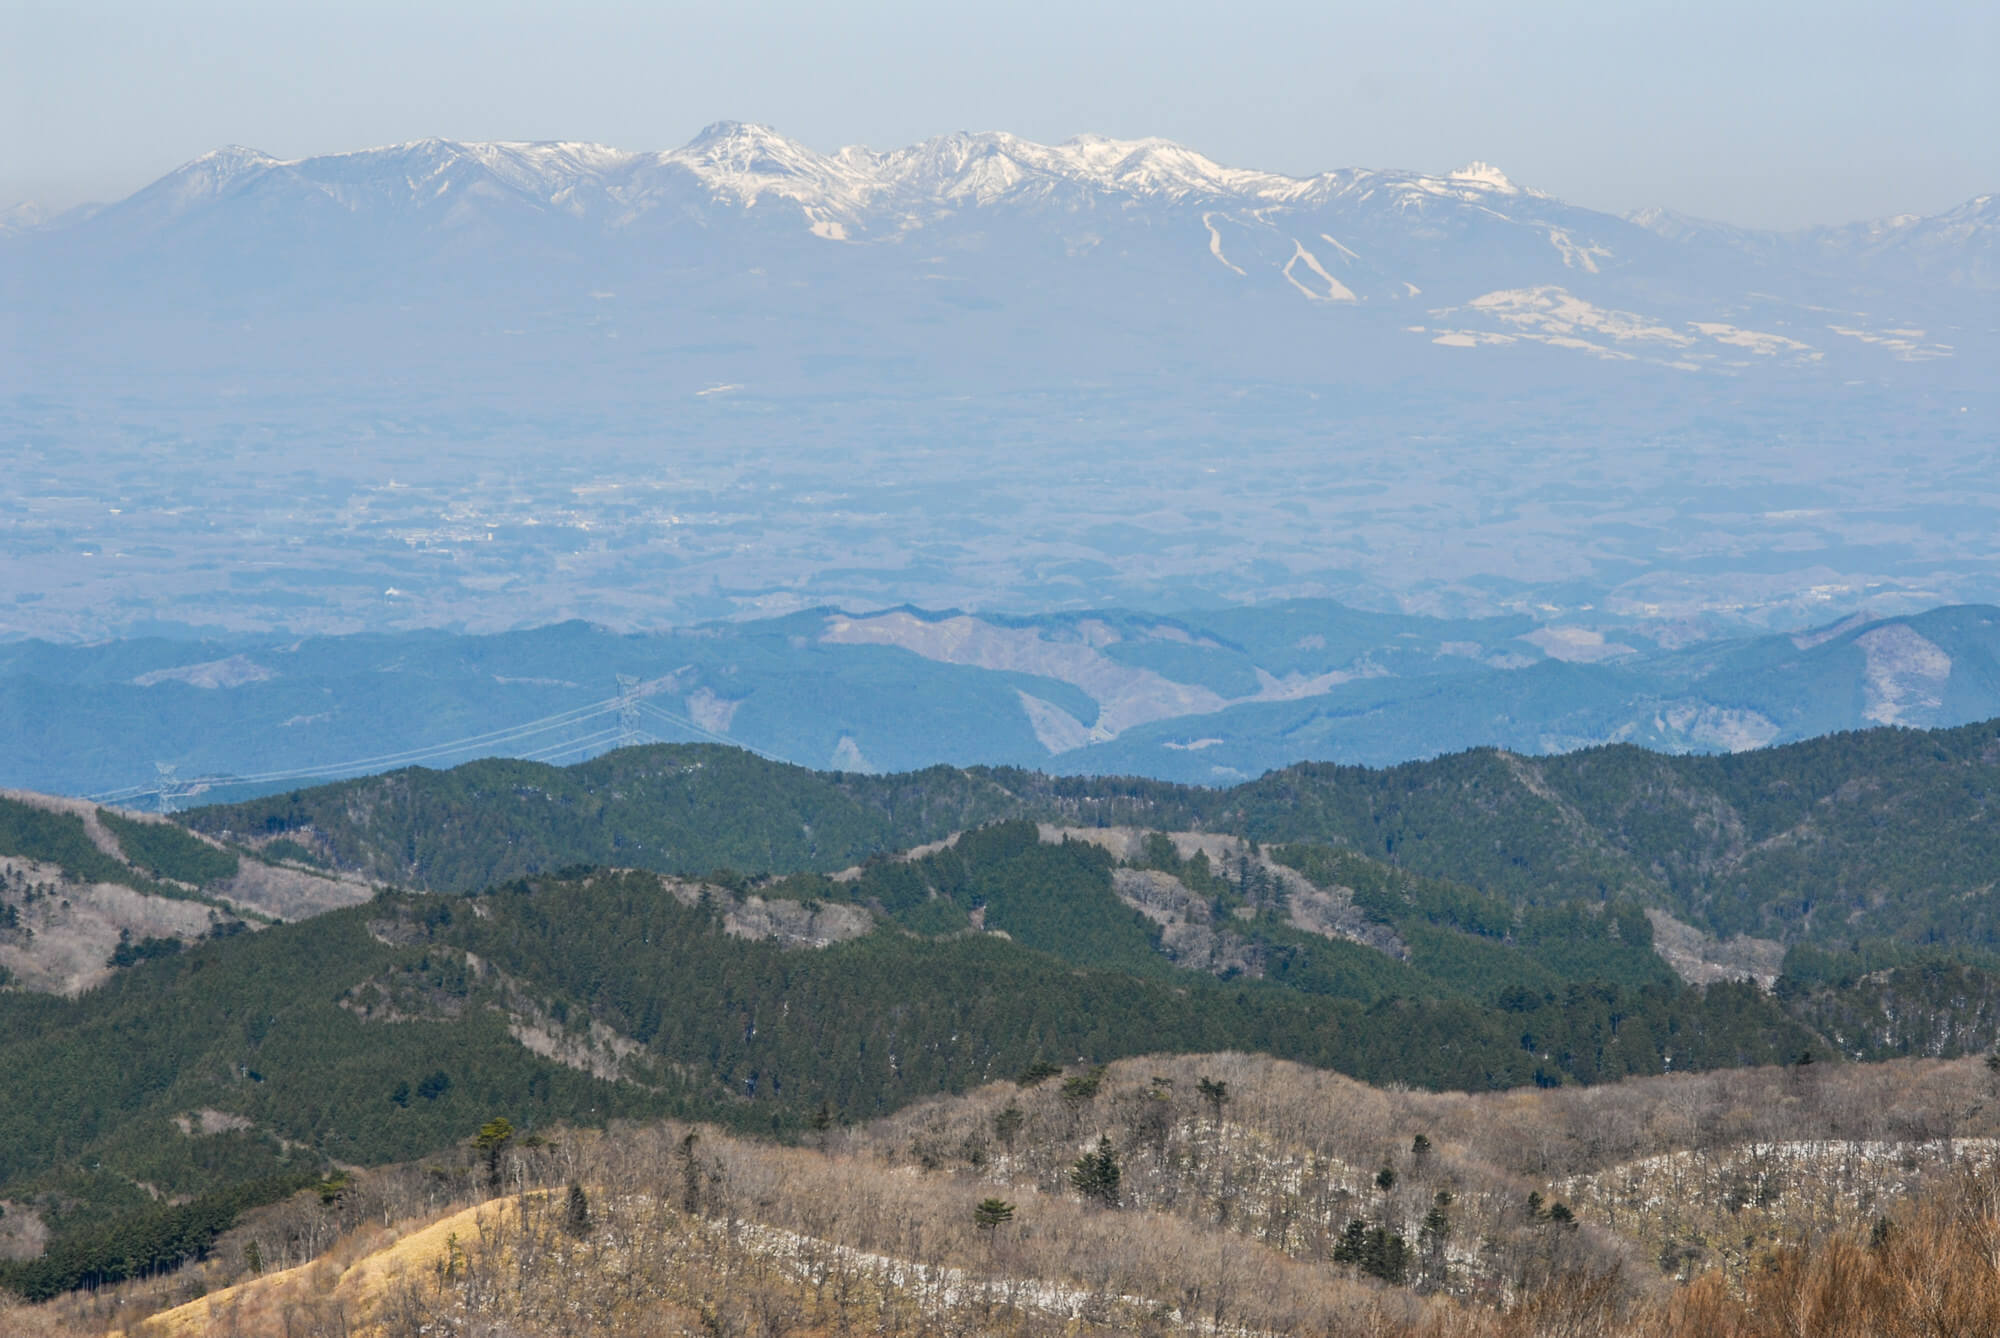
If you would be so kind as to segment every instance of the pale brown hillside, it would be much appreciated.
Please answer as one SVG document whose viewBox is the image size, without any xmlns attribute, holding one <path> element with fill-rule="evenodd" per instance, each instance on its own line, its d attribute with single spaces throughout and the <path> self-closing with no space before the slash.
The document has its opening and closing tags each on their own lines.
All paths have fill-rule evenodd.
<svg viewBox="0 0 2000 1338">
<path fill-rule="evenodd" d="M 252 1214 L 208 1258 L 173 1275 L 0 1313 L 0 1331 L 50 1338 L 289 1334 L 295 1338 L 542 1335 L 1101 1334 L 1138 1333 L 1393 1335 L 1403 1338 L 1678 1338 L 1995 1332 L 2000 1319 L 2000 1176 L 1993 1164 L 1995 1078 L 1982 1064 L 1917 1062 L 1810 1072 L 1763 1070 L 1645 1080 L 1591 1089 L 1457 1095 L 1382 1089 L 1263 1058 L 1217 1055 L 1137 1059 L 933 1101 L 863 1128 L 826 1127 L 804 1147 L 780 1146 L 671 1123 L 514 1140 L 496 1163 L 497 1186 L 473 1154 L 384 1170 Z M 1381 1225 L 1410 1243 L 1402 1277 L 1384 1280 L 1341 1254 L 1348 1221 Z M 1121 1169 L 1115 1206 L 1080 1193 L 1072 1172 L 1105 1139 Z M 1658 1213 L 1633 1207 L 1665 1191 L 1682 1230 L 1707 1236 L 1710 1247 L 1659 1255 Z M 1761 1198 L 1744 1167 L 1781 1168 L 1784 1184 Z M 994 1199 L 1012 1211 L 988 1229 L 976 1209 Z"/>
</svg>

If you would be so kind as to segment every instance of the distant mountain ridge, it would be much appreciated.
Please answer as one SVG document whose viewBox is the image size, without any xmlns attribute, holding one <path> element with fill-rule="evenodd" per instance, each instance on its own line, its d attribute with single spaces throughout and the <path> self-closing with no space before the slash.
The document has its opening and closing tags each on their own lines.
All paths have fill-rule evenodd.
<svg viewBox="0 0 2000 1338">
<path fill-rule="evenodd" d="M 10 281 L 30 307 L 106 277 L 125 284 L 114 305 L 192 298 L 227 309 L 263 294 L 367 304 L 436 285 L 445 272 L 519 289 L 526 267 L 585 309 L 631 311 L 637 293 L 710 289 L 747 261 L 755 274 L 863 287 L 841 296 L 855 319 L 895 319 L 883 282 L 937 288 L 951 301 L 1043 308 L 1055 295 L 1034 291 L 1065 272 L 1112 286 L 1118 305 L 1275 303 L 1296 315 L 1315 308 L 1381 309 L 1408 358 L 1425 342 L 1451 349 L 1508 346 L 1690 370 L 1745 371 L 1953 358 L 1960 342 L 1929 327 L 1969 316 L 1971 300 L 1995 286 L 1996 205 L 1989 195 L 1944 214 L 1769 235 L 1651 212 L 1628 219 L 1563 203 L 1481 162 L 1447 174 L 1351 168 L 1301 178 L 1223 165 L 1172 141 L 1082 136 L 1051 146 L 999 132 L 950 134 L 886 153 L 855 147 L 824 154 L 762 126 L 719 121 L 677 150 L 641 153 L 581 142 L 469 143 L 434 139 L 287 161 L 235 146 L 201 156 L 125 200 L 14 227 L 0 237 L 0 273 L 11 250 L 36 271 Z M 780 298 L 783 285 L 730 294 L 756 308 Z M 670 287 L 634 268 L 667 264 Z"/>
<path fill-rule="evenodd" d="M 1744 229 L 1650 207 L 1624 219 L 1572 206 L 1512 181 L 1499 167 L 1476 161 L 1448 174 L 1344 167 L 1303 178 L 1219 164 L 1193 149 L 1160 137 L 1123 140 L 1088 133 L 1051 146 L 1003 132 L 957 132 L 885 152 L 852 145 L 827 155 L 762 125 L 725 121 L 710 124 L 679 150 L 633 151 L 582 141 L 456 141 L 433 138 L 292 160 L 234 144 L 200 155 L 115 207 L 166 218 L 250 188 L 312 190 L 351 210 L 440 200 L 456 191 L 501 187 L 554 211 L 624 229 L 676 202 L 678 190 L 695 183 L 717 200 L 748 207 L 768 197 L 798 204 L 812 232 L 838 241 L 847 228 L 900 230 L 923 225 L 926 213 L 1010 203 L 1081 202 L 1080 192 L 1148 202 L 1242 204 L 1310 209 L 1348 200 L 1419 217 L 1465 206 L 1528 217 L 1586 219 L 1615 235 L 1621 222 L 1672 241 L 1725 237 L 1770 251 L 1790 240 L 1829 255 L 1955 244 L 1989 249 L 2000 221 L 2000 197 L 1984 195 L 1937 216 L 1906 215 L 1784 232 Z M 1567 266 L 1595 273 L 1594 249 L 1549 238 Z M 9 213 L 17 228 L 60 224 L 73 215 L 48 216 L 26 204 Z M 92 204 L 80 212 L 87 217 L 107 208 Z"/>
<path fill-rule="evenodd" d="M 868 773 L 983 763 L 1227 785 L 1306 760 L 1383 765 L 1486 745 L 1535 756 L 1617 741 L 1670 752 L 1731 752 L 1879 725 L 1944 728 L 2000 716 L 2000 608 L 1962 605 L 1895 617 L 1852 617 L 1808 633 L 1714 635 L 1682 645 L 1646 627 L 1509 617 L 1458 620 L 1366 612 L 1323 600 L 1166 614 L 1117 609 L 1022 618 L 903 608 L 855 614 L 833 609 L 630 636 L 579 622 L 487 636 L 434 632 L 293 639 L 0 644 L 0 784 L 149 804 L 164 785 L 184 803 L 417 764 L 440 767 L 498 753 L 568 762 L 641 739 L 726 742 L 808 766 Z"/>
</svg>

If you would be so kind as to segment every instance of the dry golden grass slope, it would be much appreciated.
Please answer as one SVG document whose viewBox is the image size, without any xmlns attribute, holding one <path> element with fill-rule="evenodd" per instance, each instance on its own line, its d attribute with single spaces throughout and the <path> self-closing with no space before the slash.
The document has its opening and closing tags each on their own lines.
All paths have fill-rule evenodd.
<svg viewBox="0 0 2000 1338">
<path fill-rule="evenodd" d="M 139 1321 L 131 1338 L 201 1338 L 213 1334 L 275 1334 L 284 1332 L 289 1318 L 302 1312 L 335 1311 L 365 1319 L 380 1314 L 392 1286 L 402 1280 L 436 1275 L 438 1265 L 465 1258 L 464 1241 L 477 1241 L 490 1232 L 507 1209 L 505 1201 L 493 1201 L 456 1211 L 428 1224 L 403 1224 L 361 1229 L 343 1238 L 335 1249 L 315 1261 L 258 1276 Z"/>
<path fill-rule="evenodd" d="M 1385 1089 L 1255 1056 L 1150 1057 L 931 1101 L 864 1128 L 827 1130 L 809 1147 L 777 1146 L 668 1123 L 521 1141 L 501 1158 L 497 1191 L 473 1155 L 365 1173 L 332 1204 L 312 1194 L 252 1215 L 205 1261 L 177 1274 L 34 1308 L 0 1309 L 0 1333 L 31 1338 L 193 1338 L 209 1334 L 333 1338 L 728 1335 L 1177 1333 L 1432 1338 L 1774 1338 L 2000 1334 L 1999 1079 L 1976 1062 L 1925 1062 L 1676 1076 L 1595 1088 L 1466 1095 Z M 1351 1221 L 1405 1242 L 1395 1282 L 1342 1257 Z M 1117 1207 L 1084 1200 L 1069 1172 L 1106 1139 L 1121 1168 Z M 974 1208 L 992 1198 L 1012 1205 L 1010 1220 L 982 1229 Z M 571 1214 L 569 1184 L 582 1187 L 588 1221 Z"/>
</svg>

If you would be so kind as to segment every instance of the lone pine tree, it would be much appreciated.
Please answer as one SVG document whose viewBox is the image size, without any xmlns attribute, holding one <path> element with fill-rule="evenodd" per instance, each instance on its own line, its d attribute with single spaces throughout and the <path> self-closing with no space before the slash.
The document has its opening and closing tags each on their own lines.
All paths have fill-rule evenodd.
<svg viewBox="0 0 2000 1338">
<path fill-rule="evenodd" d="M 1096 1149 L 1083 1155 L 1074 1165 L 1070 1174 L 1071 1183 L 1084 1198 L 1112 1208 L 1119 1207 L 1122 1173 L 1109 1137 L 1101 1134 Z"/>
<path fill-rule="evenodd" d="M 514 1128 L 510 1121 L 503 1117 L 497 1117 L 481 1126 L 473 1141 L 473 1146 L 485 1162 L 489 1187 L 498 1188 L 501 1178 L 501 1157 L 514 1136 Z"/>
</svg>

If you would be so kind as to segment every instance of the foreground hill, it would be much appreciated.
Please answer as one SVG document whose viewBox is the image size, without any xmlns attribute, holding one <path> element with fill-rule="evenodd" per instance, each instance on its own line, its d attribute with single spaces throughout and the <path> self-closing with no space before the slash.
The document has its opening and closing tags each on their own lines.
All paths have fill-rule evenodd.
<svg viewBox="0 0 2000 1338">
<path fill-rule="evenodd" d="M 39 1338 L 195 1338 L 208 1334 L 283 1332 L 381 1338 L 440 1332 L 570 1333 L 595 1338 L 661 1333 L 1041 1334 L 1283 1332 L 1403 1338 L 1772 1338 L 1987 1333 L 2000 1321 L 1992 1215 L 1995 1143 L 1982 1066 L 1920 1062 L 1807 1073 L 1775 1070 L 1630 1081 L 1606 1087 L 1467 1096 L 1378 1088 L 1266 1058 L 1222 1054 L 1146 1057 L 986 1086 L 860 1125 L 826 1124 L 802 1146 L 781 1147 L 709 1127 L 645 1122 L 604 1133 L 486 1124 L 477 1141 L 424 1162 L 336 1176 L 212 1234 L 198 1260 L 171 1259 L 160 1275 L 33 1307 L 0 1305 L 0 1325 Z"/>
</svg>

